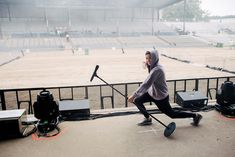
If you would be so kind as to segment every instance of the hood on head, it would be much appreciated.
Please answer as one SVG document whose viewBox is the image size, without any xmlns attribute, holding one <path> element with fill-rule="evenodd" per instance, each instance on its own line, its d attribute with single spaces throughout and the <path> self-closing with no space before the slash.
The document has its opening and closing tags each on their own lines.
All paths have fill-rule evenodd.
<svg viewBox="0 0 235 157">
<path fill-rule="evenodd" d="M 159 59 L 159 55 L 157 50 L 152 50 L 151 52 L 150 50 L 151 57 L 152 63 L 151 61 L 150 69 L 152 69 L 158 65 Z"/>
</svg>

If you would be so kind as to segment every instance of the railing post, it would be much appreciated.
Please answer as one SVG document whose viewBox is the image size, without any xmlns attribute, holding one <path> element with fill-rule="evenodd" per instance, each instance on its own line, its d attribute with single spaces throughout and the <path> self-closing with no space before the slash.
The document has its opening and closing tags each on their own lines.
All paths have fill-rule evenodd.
<svg viewBox="0 0 235 157">
<path fill-rule="evenodd" d="M 20 104 L 18 92 L 16 89 L 16 98 L 17 104 L 17 108 L 20 109 Z"/>
<path fill-rule="evenodd" d="M 33 114 L 31 113 L 33 113 L 33 109 L 32 96 L 31 90 L 29 90 L 29 99 L 30 97 L 29 104 L 29 113 Z"/>
<path fill-rule="evenodd" d="M 216 90 L 218 90 L 219 80 L 217 77 L 216 82 Z"/>
<path fill-rule="evenodd" d="M 206 96 L 208 97 L 209 93 L 210 81 L 209 77 L 207 80 L 207 92 Z"/>
<path fill-rule="evenodd" d="M 174 92 L 174 104 L 176 101 L 175 102 L 176 96 L 176 80 L 172 81 L 174 82 L 174 90 L 173 88 Z"/>
<path fill-rule="evenodd" d="M 127 84 L 125 84 L 125 107 L 128 107 L 128 103 L 127 96 L 128 98 L 128 93 L 127 90 L 128 92 L 127 85 Z"/>
<path fill-rule="evenodd" d="M 85 99 L 88 99 L 88 87 L 86 85 L 85 90 Z"/>
<path fill-rule="evenodd" d="M 0 94 L 1 102 L 2 110 L 6 110 L 6 106 L 5 99 L 4 91 L 0 90 Z"/>
<path fill-rule="evenodd" d="M 103 109 L 104 109 L 104 106 L 102 96 L 102 85 L 98 86 L 100 87 L 100 108 Z"/>
<path fill-rule="evenodd" d="M 74 100 L 74 88 L 72 86 L 71 89 L 72 100 Z"/>
<path fill-rule="evenodd" d="M 114 108 L 114 91 L 112 87 L 112 94 L 111 98 L 112 108 Z M 113 86 L 113 85 L 112 84 L 112 86 Z"/>
<path fill-rule="evenodd" d="M 195 91 L 198 91 L 199 81 L 197 78 L 195 81 Z"/>
<path fill-rule="evenodd" d="M 59 95 L 59 99 L 61 102 L 61 88 L 58 89 Z"/>
</svg>

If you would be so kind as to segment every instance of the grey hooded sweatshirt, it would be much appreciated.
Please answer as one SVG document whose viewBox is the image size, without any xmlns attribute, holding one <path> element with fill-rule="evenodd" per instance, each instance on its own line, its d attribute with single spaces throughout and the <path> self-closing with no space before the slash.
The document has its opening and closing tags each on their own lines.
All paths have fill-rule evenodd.
<svg viewBox="0 0 235 157">
<path fill-rule="evenodd" d="M 168 90 L 166 82 L 165 74 L 162 66 L 158 63 L 159 61 L 159 55 L 157 51 L 155 50 L 150 52 L 152 61 L 150 67 L 150 72 L 146 79 L 144 81 L 140 86 L 134 93 L 134 98 L 138 97 L 142 95 L 147 92 L 148 92 L 151 97 L 156 100 L 161 100 L 167 97 L 168 95 Z"/>
</svg>

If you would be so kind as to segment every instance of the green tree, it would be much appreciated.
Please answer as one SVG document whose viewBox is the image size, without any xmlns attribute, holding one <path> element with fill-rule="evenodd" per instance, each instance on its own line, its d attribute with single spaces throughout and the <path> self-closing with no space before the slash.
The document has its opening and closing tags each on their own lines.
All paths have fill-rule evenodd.
<svg viewBox="0 0 235 157">
<path fill-rule="evenodd" d="M 201 1 L 199 0 L 186 0 L 185 13 L 185 20 L 188 21 L 197 21 L 204 20 L 208 18 L 209 14 L 208 12 L 201 9 L 200 7 Z M 181 21 L 183 21 L 184 17 L 184 1 L 182 1 L 174 5 L 168 7 L 163 10 L 162 15 L 162 19 L 167 20 L 174 21 L 177 19 Z"/>
</svg>

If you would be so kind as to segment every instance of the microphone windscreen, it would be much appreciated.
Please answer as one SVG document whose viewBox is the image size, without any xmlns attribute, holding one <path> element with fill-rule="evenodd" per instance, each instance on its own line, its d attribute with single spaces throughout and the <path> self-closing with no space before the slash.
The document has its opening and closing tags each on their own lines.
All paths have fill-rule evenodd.
<svg viewBox="0 0 235 157">
<path fill-rule="evenodd" d="M 96 73 L 99 67 L 99 65 L 96 65 L 95 69 L 91 77 L 90 82 L 92 82 L 92 81 L 97 74 Z"/>
</svg>

